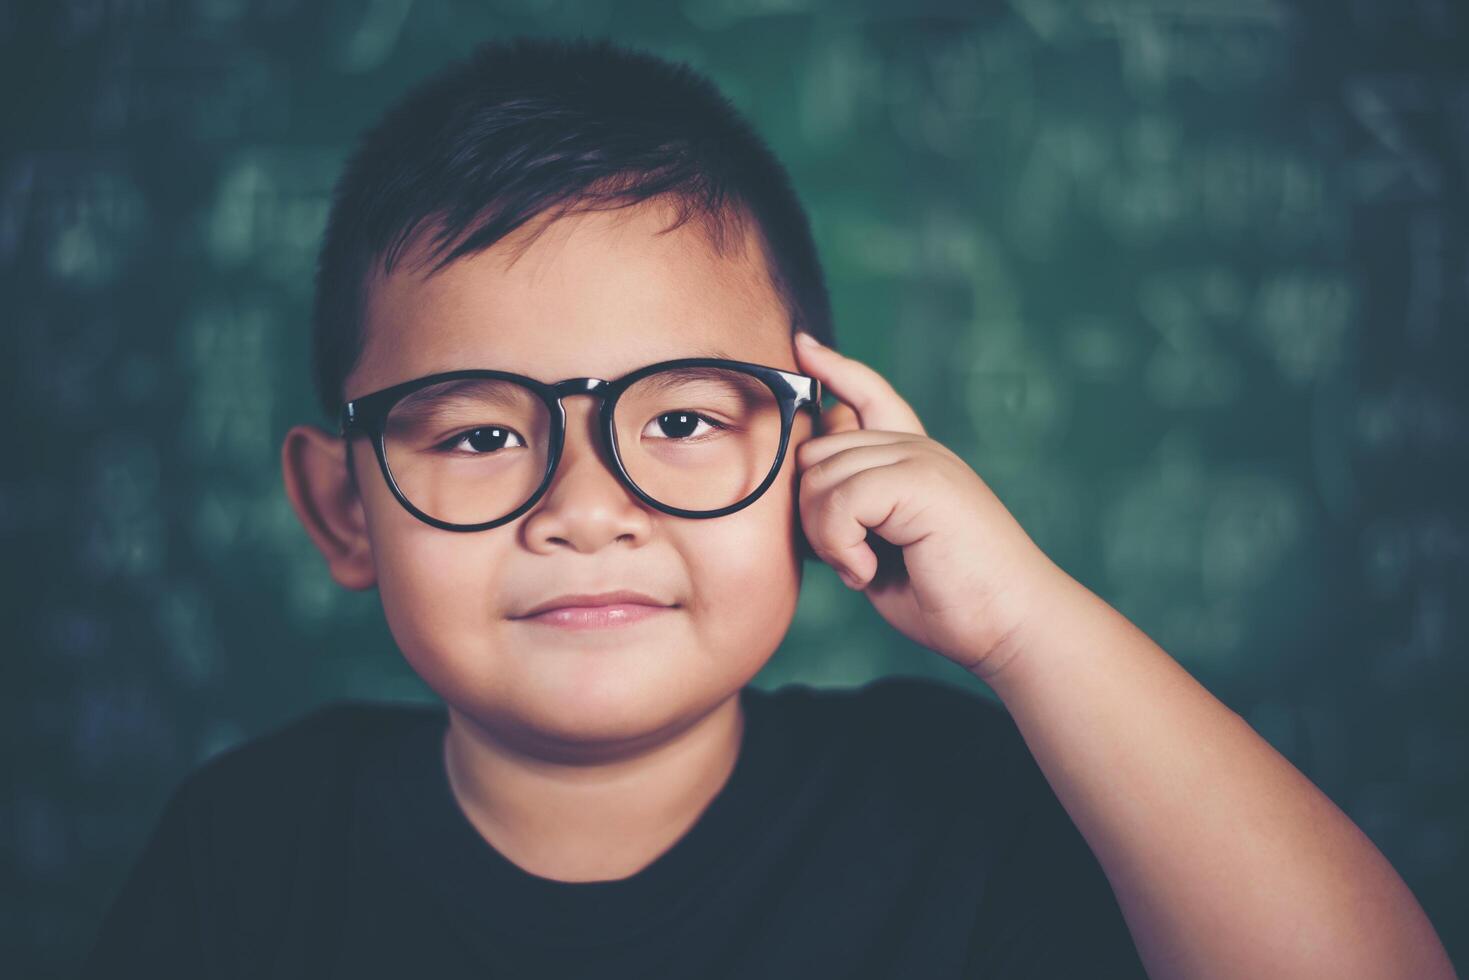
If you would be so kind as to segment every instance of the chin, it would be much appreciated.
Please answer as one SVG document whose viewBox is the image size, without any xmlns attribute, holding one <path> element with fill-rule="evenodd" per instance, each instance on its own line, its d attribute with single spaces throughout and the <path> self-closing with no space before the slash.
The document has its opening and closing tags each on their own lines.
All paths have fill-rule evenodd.
<svg viewBox="0 0 1469 980">
<path fill-rule="evenodd" d="M 672 723 L 701 708 L 699 690 L 715 683 L 713 677 L 698 683 L 676 668 L 676 652 L 660 650 L 569 652 L 540 649 L 535 655 L 545 658 L 505 689 L 524 713 L 534 712 L 536 727 L 586 738 L 609 739 L 633 738 Z"/>
</svg>

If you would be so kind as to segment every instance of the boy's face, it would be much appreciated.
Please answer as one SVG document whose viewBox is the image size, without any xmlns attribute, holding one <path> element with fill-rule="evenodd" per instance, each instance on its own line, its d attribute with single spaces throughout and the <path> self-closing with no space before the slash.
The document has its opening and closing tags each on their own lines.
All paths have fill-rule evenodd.
<svg viewBox="0 0 1469 980">
<path fill-rule="evenodd" d="M 481 532 L 459 533 L 435 528 L 414 518 L 391 496 L 367 440 L 357 440 L 352 453 L 362 497 L 344 503 L 362 533 L 355 555 L 342 548 L 327 554 L 339 583 L 378 587 L 390 629 L 413 669 L 456 711 L 500 737 L 568 748 L 642 737 L 690 723 L 733 695 L 763 666 L 786 633 L 796 606 L 802 571 L 796 545 L 795 447 L 811 435 L 810 413 L 798 412 L 781 472 L 761 498 L 738 512 L 714 519 L 683 519 L 641 503 L 616 478 L 597 428 L 598 399 L 576 394 L 565 399 L 565 448 L 553 482 L 534 508 L 513 522 Z M 714 254 L 697 219 L 659 236 L 674 212 L 656 201 L 645 206 L 569 215 L 554 222 L 512 263 L 507 255 L 528 229 L 424 279 L 411 260 L 368 285 L 365 353 L 345 384 L 348 399 L 430 373 L 465 368 L 498 368 L 552 383 L 570 377 L 616 378 L 645 364 L 716 350 L 728 357 L 797 371 L 786 313 L 775 294 L 753 237 L 723 258 Z M 634 623 L 576 631 L 513 617 L 555 595 L 619 590 L 642 591 L 677 607 Z"/>
</svg>

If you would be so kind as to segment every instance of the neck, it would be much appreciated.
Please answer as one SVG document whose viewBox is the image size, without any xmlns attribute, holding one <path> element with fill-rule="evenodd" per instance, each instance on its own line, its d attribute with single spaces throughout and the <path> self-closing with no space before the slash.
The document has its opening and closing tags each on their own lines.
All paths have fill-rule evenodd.
<svg viewBox="0 0 1469 980">
<path fill-rule="evenodd" d="M 568 883 L 627 878 L 653 862 L 692 827 L 733 771 L 744 731 L 745 715 L 737 692 L 703 716 L 627 743 L 568 752 L 565 747 L 515 745 L 449 706 L 450 723 L 444 739 L 444 762 L 455 799 L 473 826 L 502 855 L 530 874 Z"/>
</svg>

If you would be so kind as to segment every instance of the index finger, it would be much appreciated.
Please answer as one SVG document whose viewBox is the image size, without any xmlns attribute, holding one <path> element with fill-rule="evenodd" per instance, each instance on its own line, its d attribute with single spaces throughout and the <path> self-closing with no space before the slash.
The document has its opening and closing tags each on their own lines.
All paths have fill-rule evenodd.
<svg viewBox="0 0 1469 980">
<path fill-rule="evenodd" d="M 795 346 L 799 368 L 820 381 L 825 389 L 854 410 L 861 428 L 927 435 L 916 413 L 881 374 L 871 367 L 821 344 L 804 331 L 798 331 Z"/>
</svg>

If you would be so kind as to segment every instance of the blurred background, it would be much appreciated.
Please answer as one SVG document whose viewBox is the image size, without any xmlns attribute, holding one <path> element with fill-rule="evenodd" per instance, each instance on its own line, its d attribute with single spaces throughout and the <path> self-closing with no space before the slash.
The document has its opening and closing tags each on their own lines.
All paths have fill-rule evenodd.
<svg viewBox="0 0 1469 980">
<path fill-rule="evenodd" d="M 278 460 L 283 432 L 299 420 L 320 423 L 307 374 L 312 271 L 333 180 L 354 139 L 402 90 L 483 39 L 514 34 L 603 34 L 691 64 L 711 76 L 772 143 L 808 206 L 827 269 L 841 348 L 889 376 L 935 437 L 964 456 L 1056 562 L 1140 626 L 1338 803 L 1404 875 L 1459 964 L 1469 961 L 1469 698 L 1466 694 L 1469 543 L 1469 13 L 1451 0 L 1372 0 L 1302 4 L 1265 0 L 905 0 L 695 0 L 615 6 L 608 0 L 375 0 L 71 0 L 0 6 L 0 232 L 6 461 L 0 468 L 4 646 L 0 698 L 6 782 L 0 804 L 0 927 L 9 977 L 64 975 L 74 967 L 175 783 L 210 756 L 335 699 L 434 700 L 397 653 L 376 595 L 336 587 L 286 502 Z M 796 622 L 757 684 L 857 685 L 885 673 L 924 675 L 994 695 L 957 666 L 906 641 L 824 567 L 809 564 Z"/>
</svg>

